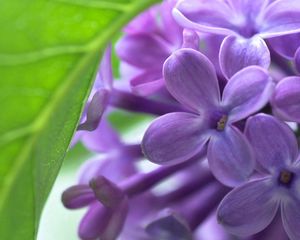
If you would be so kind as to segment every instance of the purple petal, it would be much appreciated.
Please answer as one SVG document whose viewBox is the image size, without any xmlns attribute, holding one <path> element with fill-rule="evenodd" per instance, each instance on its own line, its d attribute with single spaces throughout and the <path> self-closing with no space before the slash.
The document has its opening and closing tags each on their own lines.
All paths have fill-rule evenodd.
<svg viewBox="0 0 300 240">
<path fill-rule="evenodd" d="M 163 217 L 156 220 L 152 222 L 146 227 L 146 231 L 153 239 L 170 240 L 191 240 L 193 239 L 191 230 L 189 229 L 188 225 L 185 220 L 178 216 L 173 213 L 171 213 L 168 215 Z"/>
<path fill-rule="evenodd" d="M 81 239 L 86 240 L 96 239 L 99 238 L 100 234 L 104 232 L 107 227 L 109 223 L 109 220 L 114 212 L 111 209 L 103 207 L 98 203 L 94 203 L 89 209 L 81 221 L 79 228 L 79 235 Z"/>
<path fill-rule="evenodd" d="M 258 168 L 272 172 L 276 169 L 289 165 L 294 161 L 295 161 L 298 153 L 298 146 L 297 141 L 292 130 L 283 122 L 269 115 L 263 114 L 259 114 L 255 116 L 250 118 L 249 118 L 246 124 L 245 133 L 249 140 L 253 148 L 256 155 L 256 159 L 259 165 Z"/>
<path fill-rule="evenodd" d="M 235 34 L 231 29 L 233 29 L 233 25 L 230 21 L 232 18 L 232 11 L 228 5 L 224 2 L 217 0 L 184 0 L 179 2 L 173 11 L 173 15 L 176 21 L 183 27 L 200 31 L 224 35 Z"/>
<path fill-rule="evenodd" d="M 96 89 L 103 88 L 110 90 L 112 89 L 113 83 L 113 78 L 112 63 L 111 59 L 112 45 L 110 44 L 105 51 L 103 55 L 102 62 L 101 60 L 99 71 L 96 78 L 94 86 Z"/>
<path fill-rule="evenodd" d="M 114 208 L 115 208 L 120 205 L 121 201 L 125 198 L 125 195 L 121 189 L 116 185 L 112 182 L 102 176 L 98 176 L 90 181 L 90 186 L 94 192 L 95 196 L 105 207 Z"/>
<path fill-rule="evenodd" d="M 207 127 L 200 116 L 189 113 L 170 113 L 156 119 L 147 130 L 144 136 L 142 143 L 143 152 L 150 161 L 160 164 L 176 164 L 187 160 L 197 154 L 202 148 L 208 139 Z"/>
<path fill-rule="evenodd" d="M 281 209 L 282 219 L 283 225 L 286 232 L 291 240 L 296 240 L 300 239 L 300 230 L 299 226 L 300 218 L 300 207 L 299 209 L 300 204 L 299 200 L 290 199 L 289 201 L 283 201 Z"/>
<path fill-rule="evenodd" d="M 156 31 L 157 31 L 157 27 L 156 16 L 159 6 L 154 6 L 152 7 L 146 11 L 143 12 L 137 16 L 131 21 L 128 23 L 124 29 L 125 33 L 129 34 L 144 33 L 152 33 Z"/>
<path fill-rule="evenodd" d="M 108 90 L 104 89 L 99 89 L 94 95 L 90 103 L 88 103 L 87 109 L 86 120 L 78 126 L 77 130 L 82 130 L 91 131 L 95 130 L 98 126 L 101 120 L 103 114 L 108 104 L 109 96 L 110 94 Z"/>
<path fill-rule="evenodd" d="M 200 45 L 200 51 L 207 56 L 212 63 L 213 63 L 216 70 L 217 74 L 221 76 L 222 74 L 220 67 L 219 60 L 219 55 L 220 47 L 224 39 L 224 36 L 209 34 L 208 35 L 201 39 L 202 41 L 203 39 L 203 44 Z"/>
<path fill-rule="evenodd" d="M 229 111 L 229 121 L 234 122 L 243 119 L 261 109 L 268 102 L 270 98 L 274 88 L 274 84 L 267 71 L 264 69 L 257 66 L 252 66 L 245 68 L 234 75 L 228 82 L 224 89 L 222 100 L 222 105 L 226 107 Z"/>
<path fill-rule="evenodd" d="M 269 178 L 257 180 L 245 184 L 232 190 L 221 202 L 217 210 L 218 220 L 230 233 L 241 236 L 248 236 L 259 232 L 268 226 L 274 218 L 278 208 L 279 202 L 274 199 L 274 191 Z"/>
<path fill-rule="evenodd" d="M 212 136 L 209 142 L 208 149 L 208 156 L 207 156 L 210 168 L 212 172 L 217 179 L 224 184 L 228 186 L 236 186 L 247 180 L 250 176 L 253 171 L 254 167 L 254 160 L 252 151 L 248 142 L 244 135 L 235 128 L 231 126 L 225 128 L 224 132 L 219 133 Z"/>
<path fill-rule="evenodd" d="M 262 20 L 262 25 L 260 29 L 260 34 L 263 38 L 267 38 L 285 35 L 288 34 L 300 32 L 300 4 L 299 0 L 278 0 L 270 4 L 266 10 L 264 16 Z"/>
<path fill-rule="evenodd" d="M 77 185 L 69 188 L 63 192 L 62 197 L 62 201 L 65 207 L 71 209 L 75 209 L 83 207 L 88 205 L 95 201 L 95 196 L 93 192 L 89 187 L 88 185 Z"/>
<path fill-rule="evenodd" d="M 293 34 L 277 37 L 268 39 L 268 41 L 270 44 L 270 45 L 277 53 L 286 58 L 291 59 L 294 57 L 296 51 L 300 45 L 300 33 L 296 33 L 298 34 Z"/>
<path fill-rule="evenodd" d="M 137 34 L 125 36 L 120 39 L 116 46 L 116 51 L 118 55 L 121 59 L 134 66 L 141 68 L 146 68 L 158 66 L 163 64 L 164 60 L 169 56 L 170 52 L 167 47 L 165 42 L 153 36 L 146 34 Z"/>
<path fill-rule="evenodd" d="M 100 175 L 103 175 L 102 170 L 103 165 L 106 163 L 111 162 L 112 159 L 101 159 L 100 157 L 96 157 L 88 160 L 83 163 L 84 164 L 80 167 L 79 176 L 79 181 L 77 181 L 81 184 L 85 184 L 88 185 L 91 180 L 96 177 Z"/>
<path fill-rule="evenodd" d="M 79 177 L 79 183 L 88 184 L 92 179 L 101 175 L 107 178 L 112 181 L 117 182 L 123 180 L 137 172 L 134 163 L 135 158 L 128 156 L 125 152 L 119 151 L 121 152 L 113 152 L 107 154 L 102 158 L 98 156 L 85 162 L 80 169 Z"/>
<path fill-rule="evenodd" d="M 299 73 L 300 73 L 300 47 L 299 47 L 296 52 L 295 55 L 294 61 L 295 65 L 296 68 Z"/>
<path fill-rule="evenodd" d="M 159 69 L 155 69 L 147 70 L 144 72 L 131 79 L 130 84 L 133 92 L 139 95 L 146 96 L 150 95 L 156 92 L 161 89 L 164 85 L 164 82 L 162 78 L 162 70 L 161 68 Z"/>
<path fill-rule="evenodd" d="M 161 35 L 164 37 L 171 43 L 179 48 L 182 43 L 182 34 L 183 28 L 178 25 L 174 19 L 172 14 L 172 10 L 175 6 L 177 0 L 166 0 L 168 1 L 163 1 L 163 2 L 160 6 L 160 15 L 162 20 L 162 24 Z"/>
<path fill-rule="evenodd" d="M 250 19 L 254 19 L 258 17 L 259 13 L 263 11 L 267 5 L 269 1 L 270 0 L 254 0 L 256 1 L 250 0 L 227 0 L 230 5 L 236 12 L 241 14 L 242 15 L 246 16 Z"/>
<path fill-rule="evenodd" d="M 249 39 L 244 38 L 236 36 L 227 36 L 224 40 L 221 46 L 220 51 L 220 66 L 224 76 L 228 79 L 234 75 L 235 73 L 244 68 L 253 65 L 257 65 L 267 69 L 270 64 L 270 53 L 266 44 L 259 36 L 255 36 Z"/>
<path fill-rule="evenodd" d="M 121 145 L 120 139 L 117 132 L 113 129 L 109 122 L 103 119 L 100 123 L 97 129 L 82 136 L 82 141 L 86 147 L 93 151 L 100 153 L 107 152 L 113 150 L 117 148 Z"/>
<path fill-rule="evenodd" d="M 121 80 L 120 82 L 129 82 L 132 78 L 136 77 L 143 72 L 143 69 L 138 68 L 123 61 L 121 61 L 119 67 L 120 76 Z M 117 82 L 118 81 L 114 82 L 117 83 Z"/>
<path fill-rule="evenodd" d="M 181 103 L 197 112 L 201 112 L 210 107 L 218 105 L 220 96 L 217 78 L 215 70 L 211 62 L 202 54 L 192 49 L 180 49 L 173 53 L 166 61 L 163 68 L 164 77 L 166 86 L 170 93 Z"/>
<path fill-rule="evenodd" d="M 287 77 L 279 82 L 276 87 L 274 95 L 272 101 L 272 108 L 273 106 L 275 112 L 284 119 L 290 121 L 294 121 L 300 123 L 300 77 Z"/>
<path fill-rule="evenodd" d="M 128 210 L 128 202 L 126 198 L 119 204 L 119 205 L 117 209 L 115 209 L 115 210 L 109 221 L 109 223 L 107 227 L 104 232 L 100 235 L 100 239 L 107 240 L 116 240 L 118 236 L 122 230 L 123 227 L 127 216 Z"/>
</svg>

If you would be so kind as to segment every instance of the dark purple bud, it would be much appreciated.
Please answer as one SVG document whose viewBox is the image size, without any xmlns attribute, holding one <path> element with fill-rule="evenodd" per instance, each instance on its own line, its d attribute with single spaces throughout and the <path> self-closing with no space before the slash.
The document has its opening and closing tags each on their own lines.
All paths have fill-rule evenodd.
<svg viewBox="0 0 300 240">
<path fill-rule="evenodd" d="M 102 176 L 98 176 L 100 177 L 95 178 L 90 181 L 90 186 L 94 192 L 95 195 L 98 200 L 106 207 L 111 208 L 115 208 L 120 205 L 120 204 L 125 197 L 125 194 L 116 185 L 104 177 Z"/>
<path fill-rule="evenodd" d="M 62 201 L 65 207 L 71 209 L 75 209 L 83 207 L 88 205 L 92 203 L 95 199 L 95 197 L 93 191 L 86 185 L 75 185 L 77 186 L 73 186 L 64 191 L 62 195 Z"/>
</svg>

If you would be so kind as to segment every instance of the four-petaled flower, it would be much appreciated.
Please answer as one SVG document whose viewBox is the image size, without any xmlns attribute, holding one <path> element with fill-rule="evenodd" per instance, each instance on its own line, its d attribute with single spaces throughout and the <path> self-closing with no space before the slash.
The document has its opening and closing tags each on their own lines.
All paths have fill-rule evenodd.
<svg viewBox="0 0 300 240">
<path fill-rule="evenodd" d="M 278 209 L 280 206 L 283 225 L 288 235 L 291 240 L 296 240 L 300 239 L 300 232 L 299 228 L 300 216 L 300 193 L 299 189 L 300 183 L 300 163 L 298 146 L 297 141 L 292 130 L 286 124 L 271 116 L 263 114 L 259 114 L 248 119 L 245 131 L 248 138 L 256 154 L 257 166 L 257 170 L 265 175 L 263 177 L 249 182 L 236 188 L 225 197 L 218 208 L 218 216 L 219 222 L 225 226 L 228 231 L 237 235 L 246 236 L 257 233 L 267 227 L 271 222 L 275 216 Z"/>
<path fill-rule="evenodd" d="M 234 186 L 246 180 L 252 172 L 254 163 L 251 150 L 244 136 L 233 124 L 234 123 L 247 117 L 262 108 L 268 101 L 273 88 L 273 83 L 267 72 L 262 68 L 255 66 L 248 67 L 235 74 L 228 82 L 221 97 L 216 72 L 211 62 L 201 53 L 191 49 L 182 49 L 177 51 L 167 59 L 164 65 L 164 76 L 167 89 L 178 101 L 191 110 L 191 112 L 176 112 L 165 115 L 156 119 L 145 133 L 142 145 L 145 154 L 150 161 L 161 164 L 175 164 L 187 160 L 197 154 L 209 140 L 208 149 L 208 159 L 211 170 L 218 180 L 229 186 Z"/>
</svg>

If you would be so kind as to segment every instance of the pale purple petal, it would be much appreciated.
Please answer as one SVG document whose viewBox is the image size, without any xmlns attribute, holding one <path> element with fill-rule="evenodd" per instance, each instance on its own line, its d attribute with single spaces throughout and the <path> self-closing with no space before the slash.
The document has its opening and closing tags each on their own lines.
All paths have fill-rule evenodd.
<svg viewBox="0 0 300 240">
<path fill-rule="evenodd" d="M 267 38 L 285 35 L 286 34 L 296 33 L 300 32 L 300 4 L 299 0 L 278 0 L 270 4 L 266 10 L 264 16 L 262 20 L 262 24 L 260 27 L 260 34 L 263 38 Z"/>
<path fill-rule="evenodd" d="M 299 47 L 296 52 L 295 55 L 294 60 L 295 66 L 299 74 L 300 72 L 300 47 Z"/>
<path fill-rule="evenodd" d="M 96 177 L 103 174 L 102 172 L 102 168 L 105 163 L 110 162 L 111 162 L 112 159 L 101 158 L 99 157 L 95 157 L 95 158 L 85 161 L 83 165 L 80 168 L 79 175 L 78 173 L 79 178 L 78 182 L 81 184 L 85 184 L 88 185 L 91 180 Z"/>
<path fill-rule="evenodd" d="M 247 140 L 241 132 L 232 126 L 227 126 L 224 131 L 216 134 L 212 136 L 209 142 L 208 149 L 208 156 L 207 156 L 210 168 L 212 172 L 217 179 L 224 184 L 228 186 L 236 186 L 248 180 L 253 171 L 254 167 L 254 159 L 252 151 L 249 144 Z"/>
<path fill-rule="evenodd" d="M 300 230 L 299 226 L 300 220 L 300 210 L 299 205 L 300 207 L 300 201 L 298 200 L 291 199 L 288 201 L 283 201 L 281 208 L 282 220 L 284 228 L 290 239 L 291 240 L 299 240 L 300 238 Z"/>
<path fill-rule="evenodd" d="M 232 9 L 225 2 L 218 0 L 184 0 L 179 2 L 173 11 L 173 15 L 176 21 L 183 27 L 200 31 L 214 33 L 224 35 L 234 34 L 233 28 L 234 28 L 233 24 L 229 21 L 232 19 Z"/>
<path fill-rule="evenodd" d="M 200 51 L 207 56 L 212 63 L 213 63 L 216 70 L 217 74 L 221 76 L 222 74 L 220 67 L 219 60 L 219 55 L 220 47 L 224 39 L 224 36 L 216 35 L 212 34 L 208 34 L 208 35 L 202 38 L 201 37 L 202 43 L 201 45 L 200 43 Z"/>
<path fill-rule="evenodd" d="M 214 67 L 207 57 L 200 53 L 192 49 L 180 49 L 173 53 L 166 61 L 163 68 L 164 77 L 166 86 L 170 93 L 181 103 L 197 112 L 201 112 L 213 106 L 217 106 L 219 102 L 220 96 L 217 77 Z"/>
<path fill-rule="evenodd" d="M 142 143 L 143 152 L 150 161 L 160 164 L 176 164 L 187 160 L 197 154 L 208 140 L 207 127 L 200 116 L 189 113 L 181 113 L 171 113 L 158 118 L 152 123 L 145 133 Z"/>
<path fill-rule="evenodd" d="M 164 37 L 171 43 L 175 46 L 179 47 L 182 43 L 182 34 L 183 28 L 178 25 L 173 17 L 172 13 L 172 9 L 174 8 L 177 1 L 178 0 L 166 0 L 168 1 L 163 1 L 163 2 L 160 7 L 160 15 L 162 22 L 162 29 L 161 29 L 163 37 Z"/>
<path fill-rule="evenodd" d="M 103 114 L 107 107 L 109 99 L 110 92 L 108 90 L 104 89 L 100 89 L 94 94 L 90 103 L 88 103 L 86 116 L 86 120 L 78 126 L 77 130 L 79 130 L 94 131 L 98 126 L 101 120 Z"/>
<path fill-rule="evenodd" d="M 291 34 L 273 38 L 268 39 L 268 41 L 270 44 L 270 45 L 277 53 L 286 58 L 291 59 L 293 58 L 297 50 L 300 45 L 300 33 L 296 33 L 298 34 Z"/>
<path fill-rule="evenodd" d="M 250 0 L 227 0 L 231 7 L 238 13 L 242 14 L 250 19 L 254 20 L 258 17 L 259 13 L 263 11 L 266 7 L 269 1 L 270 0 L 254 0 L 256 1 Z"/>
<path fill-rule="evenodd" d="M 75 209 L 83 207 L 88 205 L 92 203 L 96 199 L 94 194 L 92 190 L 90 189 L 88 185 L 77 185 L 69 188 L 63 192 L 62 197 L 62 201 L 65 207 L 71 209 Z"/>
<path fill-rule="evenodd" d="M 123 61 L 121 61 L 119 66 L 119 70 L 120 74 L 121 82 L 128 82 L 133 78 L 138 76 L 138 75 L 143 73 L 144 69 L 139 68 L 129 64 Z M 119 81 L 115 81 L 116 84 Z"/>
<path fill-rule="evenodd" d="M 116 46 L 116 51 L 119 57 L 124 61 L 137 67 L 143 68 L 147 68 L 151 67 L 152 68 L 156 66 L 162 65 L 165 59 L 169 56 L 170 52 L 167 47 L 165 42 L 153 36 L 146 34 L 137 34 L 125 36 L 120 39 Z"/>
<path fill-rule="evenodd" d="M 177 215 L 173 213 L 168 214 L 170 215 L 164 216 L 152 222 L 146 227 L 146 231 L 153 239 L 170 240 L 191 240 L 193 239 L 191 230 L 189 229 L 188 225 L 184 219 Z"/>
<path fill-rule="evenodd" d="M 114 152 L 108 153 L 103 156 L 98 156 L 94 158 L 87 161 L 81 166 L 79 174 L 79 183 L 84 184 L 88 184 L 92 179 L 101 175 L 111 180 L 112 181 L 117 182 L 123 180 L 128 177 L 136 173 L 136 169 L 134 163 L 135 162 L 133 158 L 129 156 L 124 152 L 120 151 L 121 152 Z"/>
<path fill-rule="evenodd" d="M 162 78 L 162 70 L 161 68 L 159 69 L 148 69 L 130 80 L 130 82 L 131 88 L 133 92 L 139 95 L 146 96 L 150 95 L 156 92 L 161 89 L 164 85 L 164 82 Z"/>
<path fill-rule="evenodd" d="M 91 206 L 88 211 L 83 218 L 80 223 L 79 230 L 79 235 L 81 239 L 86 240 L 93 240 L 99 238 L 100 234 L 105 231 L 109 223 L 109 220 L 113 213 L 111 209 L 103 207 L 97 201 L 95 204 L 91 205 Z"/>
<path fill-rule="evenodd" d="M 100 86 L 105 88 L 106 89 L 111 90 L 113 85 L 113 79 L 112 62 L 111 58 L 112 52 L 112 45 L 110 44 L 104 52 L 102 60 L 100 64 L 100 67 L 97 78 L 96 78 L 94 87 L 97 89 L 101 87 Z"/>
<path fill-rule="evenodd" d="M 267 71 L 261 67 L 255 66 L 252 66 L 245 68 L 234 75 L 228 82 L 224 89 L 222 100 L 222 105 L 228 109 L 229 113 L 229 117 L 228 122 L 234 122 L 243 119 L 261 109 L 265 105 L 266 105 L 270 98 L 274 88 L 274 84 Z"/>
<path fill-rule="evenodd" d="M 244 68 L 253 65 L 257 65 L 267 69 L 270 64 L 270 53 L 266 44 L 263 39 L 258 36 L 255 36 L 249 39 L 244 38 L 237 36 L 229 36 L 223 40 L 220 50 L 220 66 L 224 76 L 228 79 L 234 75 L 235 73 Z"/>
<path fill-rule="evenodd" d="M 230 233 L 241 236 L 249 236 L 258 232 L 259 232 L 268 226 L 274 218 L 278 208 L 279 204 L 274 197 L 274 191 L 269 178 L 257 180 L 245 184 L 232 190 L 221 202 L 218 208 L 217 214 L 218 216 L 218 220 Z"/>
<path fill-rule="evenodd" d="M 272 101 L 272 106 L 277 114 L 282 117 L 285 119 L 283 120 L 294 121 L 300 123 L 300 77 L 287 77 L 279 82 L 276 87 L 274 95 Z"/>
<path fill-rule="evenodd" d="M 87 134 L 82 135 L 81 139 L 84 145 L 91 150 L 97 152 L 101 153 L 102 152 L 107 152 L 114 149 L 118 148 L 121 144 L 120 138 L 119 137 L 117 133 L 112 127 L 109 122 L 103 119 L 100 123 L 97 129 Z"/>
<path fill-rule="evenodd" d="M 152 33 L 158 30 L 157 29 L 156 15 L 159 8 L 160 7 L 156 5 L 141 13 L 133 19 L 126 25 L 124 29 L 123 29 L 125 33 L 129 34 L 144 33 Z"/>
<path fill-rule="evenodd" d="M 294 161 L 295 161 L 298 153 L 298 146 L 297 141 L 292 130 L 284 123 L 272 116 L 264 114 L 259 114 L 255 116 L 250 118 L 249 118 L 246 124 L 245 133 L 251 144 L 253 148 L 255 153 L 256 159 L 259 165 L 258 168 L 271 172 L 282 167 L 289 165 Z"/>
</svg>

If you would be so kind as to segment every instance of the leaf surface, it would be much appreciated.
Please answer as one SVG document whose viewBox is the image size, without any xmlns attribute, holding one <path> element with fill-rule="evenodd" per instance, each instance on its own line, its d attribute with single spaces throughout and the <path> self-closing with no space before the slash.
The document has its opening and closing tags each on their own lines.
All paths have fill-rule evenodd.
<svg viewBox="0 0 300 240">
<path fill-rule="evenodd" d="M 60 168 L 71 139 L 76 127 L 86 99 L 92 85 L 101 54 L 113 35 L 134 16 L 158 0 L 16 0 L 15 0 L 0 0 L 0 27 L 1 31 L 0 44 L 0 193 L 0 239 L 7 240 L 31 240 L 35 239 L 42 209 Z"/>
</svg>

